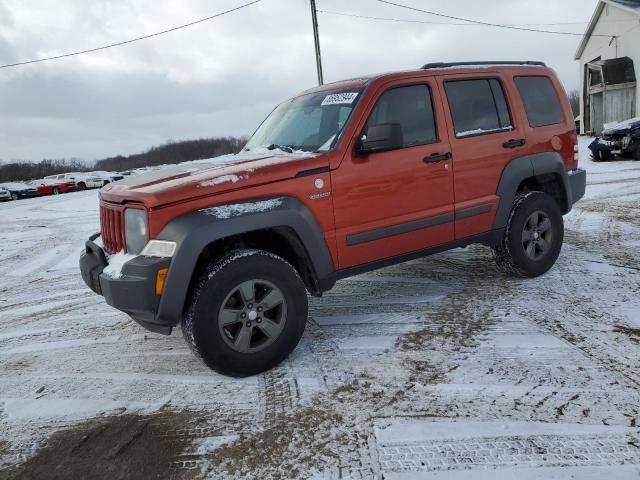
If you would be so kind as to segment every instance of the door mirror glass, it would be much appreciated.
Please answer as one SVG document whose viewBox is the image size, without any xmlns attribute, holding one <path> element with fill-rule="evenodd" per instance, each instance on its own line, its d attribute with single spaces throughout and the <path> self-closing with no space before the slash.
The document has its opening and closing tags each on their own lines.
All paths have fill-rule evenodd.
<svg viewBox="0 0 640 480">
<path fill-rule="evenodd" d="M 385 123 L 383 124 L 371 125 L 366 128 L 356 145 L 356 149 L 357 153 L 363 154 L 395 149 L 402 148 L 403 144 L 403 134 L 401 125 L 398 123 Z"/>
</svg>

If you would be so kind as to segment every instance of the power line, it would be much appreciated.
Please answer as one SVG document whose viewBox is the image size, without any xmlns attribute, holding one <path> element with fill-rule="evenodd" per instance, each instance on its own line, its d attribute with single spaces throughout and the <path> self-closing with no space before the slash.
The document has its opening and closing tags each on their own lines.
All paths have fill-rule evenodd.
<svg viewBox="0 0 640 480">
<path fill-rule="evenodd" d="M 458 21 L 467 22 L 474 24 L 500 28 L 531 32 L 552 34 L 570 36 L 578 36 L 582 37 L 585 34 L 570 32 L 564 32 L 549 30 L 527 28 L 522 26 L 509 25 L 487 22 L 449 15 L 422 9 L 386 0 L 375 0 L 373 1 L 409 10 Z M 606 35 L 591 35 L 595 37 L 605 37 L 609 38 L 612 36 Z"/>
<path fill-rule="evenodd" d="M 341 12 L 325 10 L 316 10 L 319 13 L 366 19 L 408 23 L 415 23 L 437 25 L 466 26 L 487 26 L 485 25 L 479 25 L 475 23 L 440 22 L 422 20 L 402 19 L 387 17 L 380 17 Z M 504 26 L 549 26 L 572 25 L 576 25 L 589 24 L 588 20 L 583 22 L 567 22 L 545 23 L 508 24 Z"/>
<path fill-rule="evenodd" d="M 253 5 L 262 1 L 263 0 L 253 0 L 253 1 L 246 3 L 234 8 L 188 23 L 136 38 L 85 50 L 54 56 L 24 61 L 10 64 L 0 65 L 0 68 L 6 68 L 58 59 L 107 49 L 132 43 L 142 40 L 172 32 L 178 30 L 208 21 Z"/>
</svg>

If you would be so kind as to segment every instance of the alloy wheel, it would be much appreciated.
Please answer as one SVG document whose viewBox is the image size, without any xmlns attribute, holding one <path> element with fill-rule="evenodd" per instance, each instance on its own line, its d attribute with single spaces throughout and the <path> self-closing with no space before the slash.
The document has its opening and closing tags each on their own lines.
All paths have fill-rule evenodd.
<svg viewBox="0 0 640 480">
<path fill-rule="evenodd" d="M 277 339 L 283 330 L 287 314 L 287 306 L 283 293 L 279 288 L 269 281 L 257 279 L 252 279 L 235 286 L 226 297 L 218 314 L 218 325 L 224 341 L 234 350 L 243 353 L 254 353 L 267 347 Z"/>
<path fill-rule="evenodd" d="M 528 258 L 536 261 L 545 256 L 552 246 L 553 236 L 553 230 L 551 220 L 545 212 L 536 209 L 528 218 L 523 227 L 522 238 L 523 247 Z"/>
</svg>

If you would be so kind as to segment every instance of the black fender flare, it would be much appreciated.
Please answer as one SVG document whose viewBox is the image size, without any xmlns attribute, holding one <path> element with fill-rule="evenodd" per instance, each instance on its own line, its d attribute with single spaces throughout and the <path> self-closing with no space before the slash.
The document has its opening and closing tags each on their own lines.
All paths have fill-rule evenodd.
<svg viewBox="0 0 640 480">
<path fill-rule="evenodd" d="M 556 174 L 561 180 L 564 187 L 564 196 L 561 210 L 564 215 L 571 210 L 573 199 L 571 187 L 565 165 L 561 156 L 558 152 L 546 152 L 519 157 L 514 159 L 503 169 L 496 193 L 500 199 L 493 226 L 494 230 L 506 227 L 511 209 L 519 186 L 525 179 L 545 174 Z"/>
<path fill-rule="evenodd" d="M 317 279 L 330 277 L 334 270 L 333 261 L 325 241 L 323 232 L 310 209 L 297 199 L 292 197 L 271 197 L 240 202 L 229 205 L 222 205 L 184 214 L 176 218 L 164 227 L 156 239 L 176 242 L 177 246 L 173 256 L 156 316 L 156 321 L 177 325 L 181 318 L 192 276 L 200 256 L 206 246 L 215 241 L 230 236 L 276 227 L 288 227 L 295 231 L 307 252 Z"/>
</svg>

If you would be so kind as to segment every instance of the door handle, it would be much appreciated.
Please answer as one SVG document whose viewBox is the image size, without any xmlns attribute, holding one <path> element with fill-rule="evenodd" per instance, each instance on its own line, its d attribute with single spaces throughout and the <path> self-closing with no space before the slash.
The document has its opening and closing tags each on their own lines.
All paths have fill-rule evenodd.
<svg viewBox="0 0 640 480">
<path fill-rule="evenodd" d="M 506 148 L 510 148 L 510 149 L 525 145 L 525 139 L 511 139 L 504 143 L 503 142 L 503 147 Z"/>
<path fill-rule="evenodd" d="M 442 154 L 436 153 L 435 153 L 424 158 L 423 161 L 426 163 L 436 163 L 442 161 L 451 159 L 451 152 L 447 152 Z"/>
</svg>

